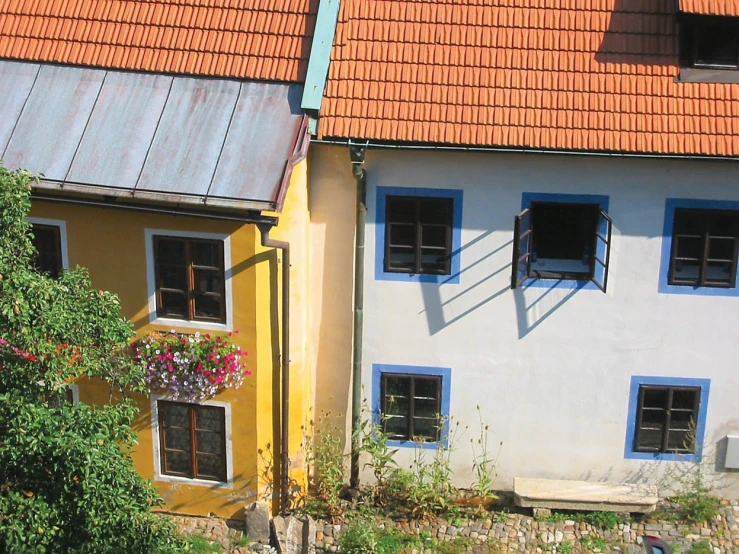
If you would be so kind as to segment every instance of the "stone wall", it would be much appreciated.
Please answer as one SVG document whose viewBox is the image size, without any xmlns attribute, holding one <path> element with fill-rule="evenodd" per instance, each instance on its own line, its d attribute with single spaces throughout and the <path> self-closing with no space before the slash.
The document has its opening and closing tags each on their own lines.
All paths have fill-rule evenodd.
<svg viewBox="0 0 739 554">
<path fill-rule="evenodd" d="M 692 525 L 664 522 L 641 521 L 637 518 L 609 530 L 603 530 L 587 523 L 571 520 L 555 523 L 535 519 L 531 515 L 505 512 L 493 512 L 486 518 L 478 521 L 464 520 L 451 524 L 445 521 L 422 522 L 381 518 L 377 521 L 378 527 L 395 527 L 405 532 L 434 537 L 440 540 L 452 542 L 459 537 L 466 537 L 465 543 L 470 545 L 469 552 L 490 554 L 521 553 L 537 554 L 549 552 L 563 554 L 570 553 L 603 552 L 629 554 L 642 554 L 641 538 L 644 534 L 660 537 L 671 546 L 675 554 L 739 554 L 739 501 L 724 501 L 718 516 L 708 523 Z M 241 540 L 244 528 L 243 521 L 201 517 L 173 516 L 179 531 L 185 535 L 200 535 L 221 545 L 223 551 L 228 553 L 275 552 L 262 543 Z M 338 537 L 346 524 L 333 524 L 318 521 L 316 527 L 316 554 L 338 552 Z M 436 554 L 427 549 L 426 554 Z"/>
<path fill-rule="evenodd" d="M 709 545 L 713 554 L 739 553 L 739 503 L 725 501 L 719 516 L 709 523 L 692 525 L 663 522 L 650 523 L 634 520 L 609 530 L 603 530 L 586 523 L 569 520 L 557 523 L 536 520 L 530 515 L 500 512 L 493 513 L 491 518 L 478 521 L 463 521 L 453 525 L 441 520 L 433 523 L 421 523 L 413 521 L 395 521 L 384 519 L 377 521 L 380 527 L 393 526 L 409 533 L 424 534 L 446 541 L 454 541 L 457 536 L 470 538 L 466 542 L 474 544 L 469 551 L 492 554 L 515 552 L 532 553 L 555 552 L 564 553 L 607 552 L 631 554 L 644 553 L 640 537 L 645 534 L 660 537 L 672 547 L 674 554 L 691 552 L 691 548 L 699 548 L 690 554 L 703 554 Z M 316 553 L 338 552 L 337 539 L 344 525 L 317 524 L 316 542 Z M 606 548 L 598 550 L 597 545 L 603 543 L 595 539 L 604 539 Z"/>
</svg>

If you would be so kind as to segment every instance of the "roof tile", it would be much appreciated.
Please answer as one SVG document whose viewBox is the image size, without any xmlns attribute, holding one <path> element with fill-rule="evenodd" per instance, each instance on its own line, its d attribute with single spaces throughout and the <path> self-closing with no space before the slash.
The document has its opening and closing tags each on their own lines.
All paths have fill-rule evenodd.
<svg viewBox="0 0 739 554">
<path fill-rule="evenodd" d="M 241 78 L 302 82 L 305 77 L 318 0 L 160 0 L 145 2 L 137 0 L 119 0 L 115 2 L 91 2 L 87 0 L 0 0 L 0 57 L 138 70 L 179 73 L 183 72 Z"/>
<path fill-rule="evenodd" d="M 739 156 L 739 84 L 677 83 L 678 66 L 677 21 L 674 0 L 495 0 L 342 0 L 318 136 L 409 142 L 422 141 L 464 145 Z M 680 0 L 682 10 L 687 3 L 737 6 L 737 1 Z"/>
</svg>

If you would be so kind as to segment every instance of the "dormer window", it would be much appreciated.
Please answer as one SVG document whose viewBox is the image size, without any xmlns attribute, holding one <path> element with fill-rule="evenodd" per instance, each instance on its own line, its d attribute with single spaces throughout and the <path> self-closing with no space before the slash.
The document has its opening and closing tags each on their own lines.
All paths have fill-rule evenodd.
<svg viewBox="0 0 739 554">
<path fill-rule="evenodd" d="M 739 17 L 719 17 L 689 14 L 682 14 L 680 22 L 680 53 L 682 70 L 680 80 L 719 82 L 735 82 L 736 76 L 733 72 L 739 69 Z M 691 70 L 701 71 L 696 73 Z"/>
</svg>

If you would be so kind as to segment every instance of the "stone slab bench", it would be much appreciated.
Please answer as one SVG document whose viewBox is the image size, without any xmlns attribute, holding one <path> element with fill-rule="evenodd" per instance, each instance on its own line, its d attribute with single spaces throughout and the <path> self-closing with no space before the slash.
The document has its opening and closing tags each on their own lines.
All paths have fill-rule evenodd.
<svg viewBox="0 0 739 554">
<path fill-rule="evenodd" d="M 657 488 L 652 485 L 594 482 L 524 478 L 514 478 L 514 493 L 516 505 L 523 507 L 591 511 L 602 511 L 648 513 L 655 510 L 658 501 Z"/>
</svg>

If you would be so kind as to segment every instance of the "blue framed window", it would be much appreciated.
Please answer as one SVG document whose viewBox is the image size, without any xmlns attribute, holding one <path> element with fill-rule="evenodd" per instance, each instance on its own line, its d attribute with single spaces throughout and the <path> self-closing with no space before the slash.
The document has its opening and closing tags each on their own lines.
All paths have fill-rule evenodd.
<svg viewBox="0 0 739 554">
<path fill-rule="evenodd" d="M 578 288 L 591 288 L 606 291 L 609 265 L 612 221 L 608 213 L 608 196 L 540 193 L 522 193 L 522 212 L 515 217 L 511 285 L 514 289 L 524 284 L 549 288 L 562 284 L 570 289 L 574 283 Z"/>
<path fill-rule="evenodd" d="M 700 200 L 671 198 L 666 200 L 658 289 L 659 293 L 717 296 L 739 296 L 739 289 L 736 285 L 737 266 L 739 247 L 739 201 Z"/>
<path fill-rule="evenodd" d="M 450 409 L 451 368 L 373 364 L 372 403 L 373 419 L 392 437 L 387 444 L 396 447 L 413 447 L 421 444 L 425 448 L 435 448 L 440 443 L 446 445 L 448 438 L 448 421 Z"/>
<path fill-rule="evenodd" d="M 375 279 L 392 281 L 449 284 L 459 284 L 463 190 L 405 187 L 377 187 Z"/>
<path fill-rule="evenodd" d="M 666 377 L 633 376 L 631 381 L 624 457 L 632 459 L 679 461 L 697 461 L 701 460 L 710 388 L 710 379 Z"/>
</svg>

